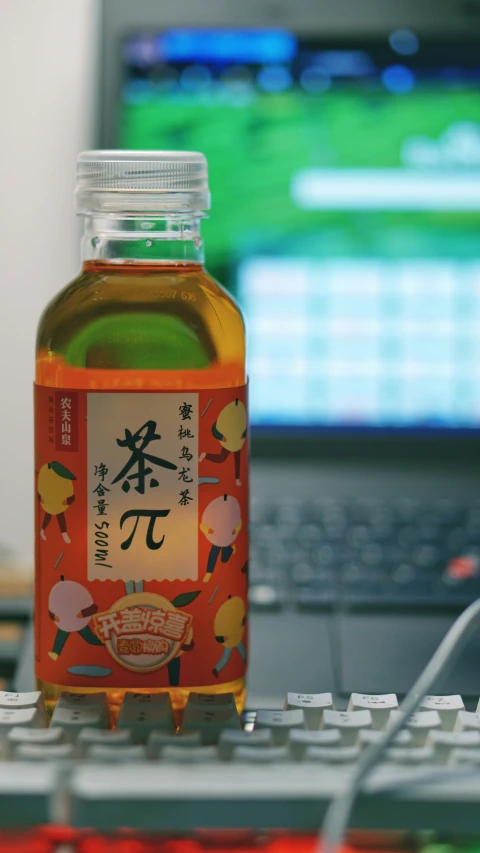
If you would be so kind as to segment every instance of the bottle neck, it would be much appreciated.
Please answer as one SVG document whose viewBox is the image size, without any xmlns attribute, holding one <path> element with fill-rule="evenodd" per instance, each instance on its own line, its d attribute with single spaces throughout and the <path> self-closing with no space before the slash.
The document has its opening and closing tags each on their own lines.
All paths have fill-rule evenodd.
<svg viewBox="0 0 480 853">
<path fill-rule="evenodd" d="M 85 224 L 81 247 L 82 251 L 82 261 L 106 261 L 119 264 L 126 263 L 158 264 L 195 263 L 202 264 L 204 260 L 203 245 L 200 230 L 200 221 L 203 214 L 196 212 L 187 213 L 163 213 L 155 215 L 89 214 L 85 216 Z"/>
</svg>

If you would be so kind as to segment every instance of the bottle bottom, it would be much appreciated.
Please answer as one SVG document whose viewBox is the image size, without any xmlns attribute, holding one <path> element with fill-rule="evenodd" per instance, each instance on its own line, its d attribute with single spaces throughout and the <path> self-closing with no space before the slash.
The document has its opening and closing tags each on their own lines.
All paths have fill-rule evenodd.
<svg viewBox="0 0 480 853">
<path fill-rule="evenodd" d="M 190 692 L 218 694 L 227 693 L 233 693 L 238 712 L 242 712 L 245 704 L 246 692 L 245 678 L 243 677 L 230 682 L 203 686 L 170 688 L 146 688 L 142 689 L 136 688 L 133 692 L 140 693 L 170 693 L 177 724 L 179 724 L 182 712 L 187 702 Z M 36 679 L 37 689 L 42 692 L 48 710 L 51 714 L 61 693 L 68 692 L 80 694 L 96 693 L 106 691 L 110 714 L 110 725 L 114 727 L 124 695 L 128 692 L 132 692 L 131 688 L 105 688 L 101 685 L 90 688 L 59 685 Z"/>
</svg>

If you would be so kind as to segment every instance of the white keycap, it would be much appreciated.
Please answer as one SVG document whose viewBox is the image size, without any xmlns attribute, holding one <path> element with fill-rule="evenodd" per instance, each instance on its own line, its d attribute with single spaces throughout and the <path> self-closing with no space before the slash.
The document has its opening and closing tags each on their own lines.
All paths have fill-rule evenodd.
<svg viewBox="0 0 480 853">
<path fill-rule="evenodd" d="M 217 743 L 221 733 L 225 729 L 234 729 L 239 730 L 241 727 L 240 719 L 236 709 L 226 706 L 218 708 L 201 708 L 191 705 L 187 705 L 184 711 L 183 717 L 180 729 L 180 733 L 185 734 L 194 731 L 200 731 L 203 744 L 208 745 L 212 745 Z"/>
<path fill-rule="evenodd" d="M 63 730 L 65 742 L 73 743 L 82 729 L 86 727 L 99 728 L 106 727 L 105 715 L 103 709 L 97 706 L 84 706 L 80 704 L 75 708 L 66 708 L 57 703 L 53 713 L 50 726 L 54 728 L 59 727 Z"/>
<path fill-rule="evenodd" d="M 107 697 L 105 692 L 88 693 L 88 694 L 64 692 L 60 696 L 55 707 L 54 716 L 56 708 L 75 711 L 86 709 L 97 711 L 101 722 L 101 728 L 107 728 L 109 723 L 109 714 Z"/>
<path fill-rule="evenodd" d="M 429 695 L 423 698 L 420 707 L 421 710 L 428 710 L 437 711 L 440 717 L 443 731 L 453 731 L 459 711 L 464 711 L 465 707 L 461 696 L 457 694 L 458 695 L 438 696 Z"/>
<path fill-rule="evenodd" d="M 211 764 L 218 761 L 218 754 L 216 746 L 206 746 L 194 747 L 187 749 L 183 747 L 173 746 L 166 746 L 161 749 L 159 757 L 162 762 L 166 762 L 178 764 Z"/>
<path fill-rule="evenodd" d="M 146 743 L 151 732 L 158 730 L 174 733 L 175 727 L 170 698 L 168 694 L 146 694 L 126 693 L 121 706 L 117 721 L 117 729 L 127 729 L 131 731 L 133 743 Z M 151 695 L 153 702 L 144 702 L 145 695 Z"/>
<path fill-rule="evenodd" d="M 432 746 L 424 746 L 422 747 L 413 747 L 409 748 L 393 747 L 387 750 L 386 756 L 386 760 L 394 763 L 412 765 L 434 763 L 434 751 Z"/>
<path fill-rule="evenodd" d="M 373 695 L 356 693 L 352 693 L 349 702 L 348 711 L 369 710 L 371 714 L 373 727 L 375 730 L 386 728 L 391 711 L 398 710 L 398 700 L 396 694 L 385 694 Z"/>
<path fill-rule="evenodd" d="M 73 693 L 65 692 L 60 695 L 53 711 L 52 721 L 58 708 L 62 711 L 70 711 L 91 712 L 92 720 L 95 715 L 99 722 L 99 728 L 106 729 L 109 723 L 109 713 L 106 693 Z M 91 723 L 94 727 L 97 724 Z M 84 725 L 90 725 L 88 722 Z"/>
<path fill-rule="evenodd" d="M 52 801 L 54 794 L 58 787 L 59 775 L 58 763 L 20 762 L 0 762 L 0 809 L 3 819 L 8 815 L 8 826 L 20 827 L 44 824 L 49 824 L 52 819 Z"/>
<path fill-rule="evenodd" d="M 284 706 L 286 710 L 302 709 L 304 713 L 306 728 L 312 730 L 318 730 L 320 726 L 323 712 L 327 709 L 333 710 L 333 701 L 331 693 L 309 694 L 288 693 L 286 699 Z"/>
<path fill-rule="evenodd" d="M 255 723 L 255 730 L 262 729 L 271 729 L 273 742 L 275 746 L 279 746 L 287 744 L 290 730 L 297 728 L 300 729 L 305 729 L 305 721 L 304 712 L 302 709 L 277 711 L 275 710 L 258 710 Z"/>
<path fill-rule="evenodd" d="M 8 708 L 13 707 L 20 708 L 37 707 L 38 704 L 43 702 L 43 698 L 40 691 L 16 693 L 18 692 L 0 691 L 0 708 Z"/>
<path fill-rule="evenodd" d="M 366 729 L 360 731 L 359 735 L 358 744 L 361 748 L 366 748 L 382 739 L 384 732 L 376 730 L 370 730 Z M 392 748 L 396 746 L 401 747 L 408 747 L 412 746 L 412 735 L 410 731 L 402 730 L 396 736 L 393 742 Z"/>
<path fill-rule="evenodd" d="M 296 760 L 302 760 L 308 747 L 311 746 L 320 746 L 332 748 L 336 748 L 341 746 L 341 735 L 338 729 L 326 729 L 318 731 L 312 731 L 297 729 L 292 729 L 289 733 L 289 747 L 292 757 Z"/>
<path fill-rule="evenodd" d="M 172 746 L 189 749 L 202 746 L 202 741 L 200 732 L 194 732 L 186 734 L 180 734 L 157 731 L 152 731 L 148 737 L 147 746 L 147 752 L 148 758 L 153 759 L 159 758 L 160 752 L 163 747 Z"/>
<path fill-rule="evenodd" d="M 417 712 L 410 716 L 405 722 L 404 728 L 412 734 L 412 746 L 417 747 L 424 746 L 430 731 L 441 729 L 441 721 L 437 711 L 424 711 L 422 712 Z M 392 711 L 389 722 L 393 724 L 398 718 L 406 719 L 401 711 Z"/>
<path fill-rule="evenodd" d="M 132 745 L 131 731 L 127 729 L 121 730 L 105 730 L 88 728 L 84 728 L 79 732 L 76 743 L 76 749 L 78 757 L 85 757 L 92 746 L 99 745 L 108 745 L 114 747 L 124 747 Z"/>
<path fill-rule="evenodd" d="M 480 749 L 470 749 L 461 748 L 452 750 L 447 763 L 449 764 L 473 764 L 477 765 L 480 764 Z"/>
<path fill-rule="evenodd" d="M 291 756 L 287 747 L 283 746 L 264 747 L 244 746 L 238 746 L 233 749 L 232 761 L 236 763 L 261 765 L 266 764 L 271 764 L 287 762 L 291 762 Z"/>
<path fill-rule="evenodd" d="M 214 708 L 223 709 L 227 708 L 236 709 L 234 693 L 223 693 L 215 694 L 192 692 L 188 695 L 187 706 L 191 706 L 199 708 Z"/>
<path fill-rule="evenodd" d="M 480 713 L 478 712 L 459 711 L 455 725 L 454 731 L 459 731 L 480 730 Z"/>
<path fill-rule="evenodd" d="M 253 731 L 255 723 L 257 712 L 255 711 L 244 711 L 242 717 L 243 715 L 243 729 L 246 731 Z"/>
<path fill-rule="evenodd" d="M 67 743 L 54 744 L 24 743 L 17 746 L 14 751 L 14 759 L 21 761 L 63 761 L 72 759 L 74 756 L 74 748 L 73 744 Z"/>
<path fill-rule="evenodd" d="M 328 710 L 324 712 L 322 724 L 324 729 L 334 728 L 339 730 L 341 738 L 341 745 L 346 747 L 355 745 L 358 739 L 359 730 L 372 728 L 372 719 L 370 711 L 366 710 L 358 711 L 336 711 Z"/>
<path fill-rule="evenodd" d="M 0 709 L 7 709 L 16 708 L 21 709 L 32 708 L 36 708 L 43 717 L 45 721 L 45 725 L 48 725 L 48 715 L 43 698 L 42 693 L 38 691 L 19 693 L 14 692 L 0 691 Z"/>
<path fill-rule="evenodd" d="M 355 746 L 344 746 L 333 749 L 332 748 L 317 746 L 311 746 L 307 748 L 304 759 L 309 762 L 318 762 L 328 764 L 349 764 L 357 761 L 360 755 L 360 749 Z"/>
<path fill-rule="evenodd" d="M 480 747 L 480 732 L 476 731 L 455 732 L 447 731 L 433 731 L 428 735 L 427 745 L 431 745 L 434 750 L 436 763 L 441 764 L 445 764 L 448 760 L 450 754 L 453 749 L 460 748 Z"/>
<path fill-rule="evenodd" d="M 169 693 L 144 693 L 131 691 L 127 691 L 124 695 L 122 703 L 122 707 L 133 709 L 138 709 L 143 710 L 145 706 L 163 709 L 168 708 L 172 713 L 172 707 L 171 698 Z"/>
<path fill-rule="evenodd" d="M 102 764 L 107 763 L 134 763 L 143 761 L 147 758 L 145 745 L 141 744 L 119 746 L 108 744 L 93 744 L 88 748 L 86 757 L 90 761 Z"/>
<path fill-rule="evenodd" d="M 35 744 L 56 745 L 62 743 L 64 739 L 63 734 L 63 730 L 59 728 L 37 729 L 32 729 L 19 727 L 15 727 L 9 731 L 7 740 L 9 747 L 14 748 L 19 745 L 24 744 Z"/>
<path fill-rule="evenodd" d="M 15 727 L 40 728 L 46 728 L 46 721 L 42 711 L 35 707 L 19 708 L 14 707 L 9 709 L 0 709 L 0 738 L 6 737 L 11 730 Z"/>
<path fill-rule="evenodd" d="M 255 748 L 268 747 L 273 745 L 271 729 L 260 729 L 252 732 L 247 732 L 243 730 L 225 730 L 221 732 L 218 744 L 218 750 L 220 759 L 225 760 L 231 760 L 234 749 L 239 746 L 247 746 Z"/>
</svg>

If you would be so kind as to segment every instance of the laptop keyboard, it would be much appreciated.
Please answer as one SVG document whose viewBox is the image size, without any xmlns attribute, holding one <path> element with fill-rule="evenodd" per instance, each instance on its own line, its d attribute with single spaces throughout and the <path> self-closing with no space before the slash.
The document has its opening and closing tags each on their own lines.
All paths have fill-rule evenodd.
<svg viewBox="0 0 480 853">
<path fill-rule="evenodd" d="M 110 728 L 106 694 L 62 694 L 49 721 L 41 694 L 0 692 L 0 827 L 56 822 L 102 830 L 125 826 L 152 831 L 184 831 L 194 827 L 276 827 L 316 830 L 333 795 L 344 790 L 362 752 L 379 739 L 401 712 L 396 695 L 352 694 L 347 707 L 337 707 L 331 693 L 307 694 L 287 693 L 283 709 L 259 709 L 238 715 L 232 694 L 190 694 L 181 722 L 174 718 L 168 694 L 127 693 L 119 710 L 115 729 Z M 367 812 L 358 811 L 353 824 L 413 829 L 429 827 L 458 828 L 458 804 L 463 785 L 468 792 L 469 813 L 462 812 L 470 827 L 480 828 L 478 769 L 480 762 L 480 709 L 466 710 L 461 696 L 425 696 L 418 712 L 409 718 L 372 777 L 372 793 L 385 792 L 386 787 L 401 789 L 401 796 L 385 802 L 380 809 L 367 802 Z M 404 807 L 416 801 L 417 811 Z"/>
<path fill-rule="evenodd" d="M 350 609 L 424 606 L 460 609 L 480 595 L 480 500 L 464 506 L 446 498 L 427 504 L 408 499 L 385 502 L 365 500 L 350 501 L 318 500 L 305 504 L 284 499 L 268 504 L 252 501 L 250 569 L 250 598 L 252 606 L 261 609 L 279 609 L 285 607 L 322 611 L 340 605 Z"/>
</svg>

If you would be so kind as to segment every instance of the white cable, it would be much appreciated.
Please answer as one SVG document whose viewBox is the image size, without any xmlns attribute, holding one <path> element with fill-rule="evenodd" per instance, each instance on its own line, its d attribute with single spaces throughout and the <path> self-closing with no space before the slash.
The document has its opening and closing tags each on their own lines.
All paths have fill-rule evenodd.
<svg viewBox="0 0 480 853">
<path fill-rule="evenodd" d="M 453 624 L 434 653 L 431 659 L 401 704 L 402 714 L 396 722 L 391 725 L 383 737 L 364 752 L 355 768 L 347 788 L 332 801 L 328 809 L 320 832 L 318 849 L 319 853 L 336 853 L 343 840 L 356 799 L 362 788 L 365 779 L 381 759 L 386 750 L 403 727 L 407 718 L 417 710 L 424 696 L 431 692 L 432 687 L 438 678 L 444 675 L 447 668 L 453 663 L 480 620 L 480 598 L 465 609 Z"/>
</svg>

